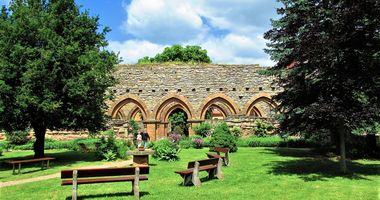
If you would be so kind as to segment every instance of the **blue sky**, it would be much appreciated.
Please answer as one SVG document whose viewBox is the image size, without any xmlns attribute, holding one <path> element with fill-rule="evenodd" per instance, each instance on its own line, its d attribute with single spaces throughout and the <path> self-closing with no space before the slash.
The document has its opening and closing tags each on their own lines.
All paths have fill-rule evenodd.
<svg viewBox="0 0 380 200">
<path fill-rule="evenodd" d="M 124 63 L 134 63 L 143 56 L 153 56 L 171 44 L 192 45 L 199 45 L 206 50 L 214 63 L 231 64 L 259 64 L 265 66 L 269 66 L 274 64 L 263 51 L 266 42 L 263 38 L 263 33 L 270 29 L 270 18 L 278 18 L 275 9 L 281 5 L 275 0 L 75 0 L 78 5 L 82 5 L 84 9 L 89 10 L 90 14 L 99 16 L 101 24 L 109 27 L 113 30 L 106 36 L 109 43 L 109 49 L 120 53 Z M 0 0 L 0 4 L 7 4 L 10 0 Z"/>
</svg>

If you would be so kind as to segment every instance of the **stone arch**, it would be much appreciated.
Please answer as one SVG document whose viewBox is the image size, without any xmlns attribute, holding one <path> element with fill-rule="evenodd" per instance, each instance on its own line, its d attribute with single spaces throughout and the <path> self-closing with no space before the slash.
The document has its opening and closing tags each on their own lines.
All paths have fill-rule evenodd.
<svg viewBox="0 0 380 200">
<path fill-rule="evenodd" d="M 154 107 L 153 115 L 155 120 L 161 120 L 161 122 L 166 122 L 168 121 L 168 117 L 172 111 L 178 108 L 182 109 L 187 115 L 188 119 L 193 119 L 194 117 L 194 110 L 192 106 L 186 97 L 175 94 L 168 94 L 167 96 L 163 97 L 159 103 L 158 102 L 155 108 Z"/>
<path fill-rule="evenodd" d="M 150 116 L 149 110 L 144 102 L 139 96 L 131 94 L 127 94 L 129 95 L 123 95 L 117 98 L 115 102 L 111 107 L 108 112 L 108 115 L 112 117 L 113 118 L 115 118 L 117 114 L 123 106 L 129 103 L 133 103 L 140 109 L 144 119 L 148 119 Z"/>
<path fill-rule="evenodd" d="M 135 105 L 128 114 L 126 118 L 127 120 L 134 119 L 135 119 L 137 114 L 140 112 L 142 113 L 140 108 L 136 105 Z M 145 120 L 143 116 L 141 116 L 143 121 L 144 120 Z"/>
<path fill-rule="evenodd" d="M 256 106 L 254 105 L 257 104 L 259 102 L 263 102 L 267 103 L 270 107 L 271 108 L 277 108 L 278 104 L 274 101 L 272 99 L 272 94 L 264 92 L 260 92 L 260 93 L 254 95 L 244 106 L 242 110 L 242 114 L 249 116 L 252 111 L 254 110 L 255 112 L 260 114 L 260 117 L 267 117 L 267 113 L 263 110 Z"/>
<path fill-rule="evenodd" d="M 199 108 L 198 113 L 199 119 L 205 119 L 205 115 L 207 110 L 211 105 L 215 105 L 216 103 L 220 103 L 224 105 L 230 112 L 228 113 L 234 114 L 238 114 L 239 112 L 239 107 L 237 103 L 231 98 L 223 93 L 216 93 L 208 96 L 207 96 L 201 104 Z"/>
</svg>

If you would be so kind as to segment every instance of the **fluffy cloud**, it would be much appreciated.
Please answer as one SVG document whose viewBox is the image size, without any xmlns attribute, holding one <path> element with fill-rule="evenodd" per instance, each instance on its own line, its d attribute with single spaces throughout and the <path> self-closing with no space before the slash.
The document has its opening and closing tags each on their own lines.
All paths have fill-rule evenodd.
<svg viewBox="0 0 380 200">
<path fill-rule="evenodd" d="M 124 58 L 124 62 L 129 63 L 136 62 L 138 58 L 145 56 L 152 56 L 161 51 L 164 47 L 177 43 L 184 45 L 199 45 L 206 49 L 214 63 L 248 63 L 259 64 L 267 66 L 274 64 L 264 52 L 265 44 L 262 34 L 269 29 L 270 21 L 269 19 L 275 17 L 275 9 L 278 5 L 275 0 L 236 0 L 232 1 L 228 0 L 189 0 L 185 1 L 171 0 L 133 0 L 128 4 L 124 4 L 124 8 L 127 14 L 127 18 L 122 25 L 122 29 L 127 33 L 133 36 L 133 39 L 123 42 L 111 41 L 109 49 L 119 52 Z"/>
<path fill-rule="evenodd" d="M 163 51 L 163 50 L 165 46 L 157 44 L 152 43 L 144 40 L 128 40 L 124 42 L 112 41 L 110 41 L 109 44 L 108 48 L 116 52 L 119 52 L 119 56 L 123 59 L 122 63 L 129 63 L 129 64 L 138 62 L 137 61 L 137 60 L 145 56 L 153 56 L 159 52 Z"/>
<path fill-rule="evenodd" d="M 184 1 L 170 0 L 134 0 L 128 5 L 123 5 L 128 15 L 128 19 L 124 22 L 122 27 L 126 32 L 131 34 L 138 38 L 148 40 L 153 42 L 166 44 L 169 43 L 179 43 L 187 41 L 205 32 L 201 18 L 194 8 L 193 5 Z"/>
</svg>

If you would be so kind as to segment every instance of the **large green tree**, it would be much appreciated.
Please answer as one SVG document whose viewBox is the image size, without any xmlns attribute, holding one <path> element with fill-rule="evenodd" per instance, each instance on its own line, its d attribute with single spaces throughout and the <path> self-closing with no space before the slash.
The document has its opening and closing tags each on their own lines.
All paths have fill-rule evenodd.
<svg viewBox="0 0 380 200">
<path fill-rule="evenodd" d="M 367 121 L 378 121 L 380 117 L 380 2 L 376 0 L 362 0 L 358 1 L 346 0 L 281 0 L 284 6 L 278 9 L 280 19 L 272 21 L 273 28 L 265 34 L 265 38 L 270 40 L 267 51 L 277 63 L 274 69 L 279 76 L 279 83 L 285 89 L 274 98 L 281 102 L 280 108 L 283 112 L 283 117 L 281 121 L 281 128 L 292 133 L 300 133 L 317 134 L 328 131 L 332 137 L 339 138 L 341 161 L 341 171 L 347 172 L 345 157 L 345 140 L 354 128 Z"/>
<path fill-rule="evenodd" d="M 31 127 L 34 131 L 36 140 L 34 145 L 35 157 L 44 157 L 44 146 L 46 129 L 55 130 L 83 130 L 96 131 L 103 127 L 105 123 L 104 113 L 106 92 L 108 87 L 114 84 L 114 79 L 110 73 L 119 61 L 118 55 L 103 49 L 107 44 L 105 36 L 107 28 L 99 32 L 98 17 L 92 17 L 86 12 L 81 12 L 73 0 L 13 0 L 8 8 L 2 6 L 0 21 L 0 129 L 7 131 L 22 130 Z"/>
<path fill-rule="evenodd" d="M 140 59 L 138 61 L 139 64 L 155 63 L 174 62 L 184 62 L 205 63 L 211 63 L 211 60 L 207 54 L 207 50 L 202 49 L 200 46 L 194 45 L 189 45 L 185 47 L 180 46 L 182 45 L 175 44 L 170 47 L 166 47 L 162 53 L 158 53 L 156 56 L 151 58 L 147 56 Z"/>
</svg>

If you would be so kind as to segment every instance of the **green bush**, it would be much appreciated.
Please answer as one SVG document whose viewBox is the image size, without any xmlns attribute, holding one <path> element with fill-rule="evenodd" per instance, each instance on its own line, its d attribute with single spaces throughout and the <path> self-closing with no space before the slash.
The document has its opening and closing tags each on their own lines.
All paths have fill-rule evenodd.
<svg viewBox="0 0 380 200">
<path fill-rule="evenodd" d="M 254 131 L 256 136 L 263 137 L 265 137 L 269 135 L 270 133 L 274 128 L 273 124 L 269 122 L 258 119 L 256 119 L 254 123 L 254 127 L 253 130 Z"/>
<path fill-rule="evenodd" d="M 210 143 L 210 147 L 225 147 L 230 149 L 230 152 L 236 152 L 238 148 L 237 147 L 237 141 L 236 137 L 232 135 L 226 123 L 221 123 L 217 125 L 216 125 L 213 133 L 211 137 Z"/>
<path fill-rule="evenodd" d="M 179 155 L 178 155 L 180 150 L 177 145 L 171 142 L 167 139 L 162 139 L 157 141 L 155 141 L 153 149 L 155 150 L 155 154 L 154 152 L 153 157 L 159 160 L 172 161 L 180 160 L 179 159 Z"/>
<path fill-rule="evenodd" d="M 241 128 L 236 126 L 233 126 L 230 130 L 232 135 L 236 137 L 240 137 L 242 134 Z"/>
<path fill-rule="evenodd" d="M 3 151 L 1 147 L 0 150 L 0 156 L 2 156 Z"/>
<path fill-rule="evenodd" d="M 251 136 L 247 138 L 239 138 L 237 143 L 239 147 L 275 147 L 279 146 L 280 143 L 284 141 L 283 140 L 282 138 L 278 136 L 260 137 L 255 136 Z"/>
<path fill-rule="evenodd" d="M 206 137 L 204 138 L 203 139 L 203 146 L 206 147 L 211 147 L 210 141 L 211 143 L 211 137 Z"/>
<path fill-rule="evenodd" d="M 22 131 L 18 131 L 6 132 L 6 138 L 11 144 L 20 145 L 27 143 L 29 140 L 29 130 L 24 130 Z"/>
<path fill-rule="evenodd" d="M 134 149 L 134 145 L 133 142 L 132 142 L 128 140 L 126 141 L 127 140 L 123 140 L 121 141 L 117 141 L 117 146 L 118 154 L 118 158 L 125 159 L 127 159 L 128 156 L 126 152 L 129 150 Z"/>
<path fill-rule="evenodd" d="M 116 143 L 115 133 L 111 130 L 104 132 L 100 139 L 97 151 L 96 152 L 96 156 L 100 159 L 110 161 L 110 159 L 116 159 L 118 156 L 118 149 Z M 109 155 L 113 152 L 114 156 Z"/>
<path fill-rule="evenodd" d="M 128 134 L 131 134 L 131 132 L 134 136 L 135 137 L 137 136 L 138 132 L 140 129 L 139 125 L 135 120 L 131 119 L 128 124 L 127 131 L 128 129 Z"/>
<path fill-rule="evenodd" d="M 180 139 L 179 146 L 184 149 L 188 149 L 192 147 L 193 143 L 191 139 L 186 137 L 187 138 L 183 138 L 181 141 Z"/>
<path fill-rule="evenodd" d="M 204 137 L 210 136 L 210 135 L 212 131 L 212 125 L 206 122 L 203 122 L 199 125 L 194 127 L 194 129 L 193 129 L 196 135 L 198 135 Z"/>
</svg>

